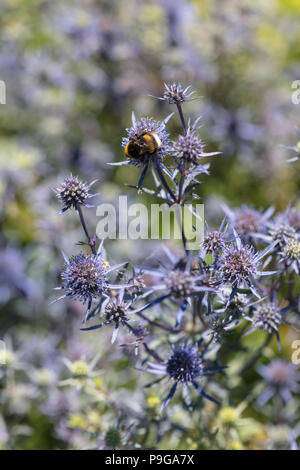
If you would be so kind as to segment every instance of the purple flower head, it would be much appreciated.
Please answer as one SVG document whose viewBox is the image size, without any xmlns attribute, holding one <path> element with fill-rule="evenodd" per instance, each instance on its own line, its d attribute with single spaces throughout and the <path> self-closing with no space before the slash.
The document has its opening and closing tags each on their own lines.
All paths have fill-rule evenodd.
<svg viewBox="0 0 300 470">
<path fill-rule="evenodd" d="M 286 268 L 288 268 L 294 270 L 299 276 L 300 272 L 300 240 L 296 237 L 292 238 L 290 238 L 283 244 L 282 249 L 280 253 L 280 261 L 284 263 Z"/>
<path fill-rule="evenodd" d="M 252 319 L 254 329 L 261 329 L 270 333 L 277 332 L 280 325 L 283 321 L 283 317 L 280 309 L 276 303 L 272 302 L 265 302 L 257 308 Z"/>
<path fill-rule="evenodd" d="M 60 187 L 55 190 L 53 190 L 63 205 L 61 212 L 62 213 L 71 208 L 75 208 L 76 209 L 78 205 L 83 205 L 86 207 L 93 207 L 86 203 L 87 200 L 97 195 L 95 194 L 90 194 L 89 190 L 96 180 L 89 184 L 83 183 L 78 177 L 71 175 L 64 180 Z"/>
<path fill-rule="evenodd" d="M 233 228 L 235 239 L 235 243 L 231 243 L 224 248 L 222 255 L 220 259 L 220 264 L 218 274 L 220 276 L 222 284 L 231 284 L 233 289 L 230 298 L 231 301 L 236 291 L 237 287 L 243 287 L 241 286 L 249 287 L 256 296 L 260 297 L 256 291 L 251 280 L 253 277 L 258 276 L 270 275 L 276 273 L 273 271 L 259 271 L 259 268 L 262 258 L 272 250 L 275 244 L 270 245 L 260 252 L 255 252 L 254 246 L 247 245 L 243 245 L 236 231 Z"/>
<path fill-rule="evenodd" d="M 221 263 L 220 270 L 222 278 L 225 283 L 229 283 L 235 285 L 239 285 L 243 283 L 253 276 L 257 274 L 258 266 L 258 262 L 255 255 L 255 251 L 253 247 L 246 245 L 239 247 L 235 246 L 233 243 L 225 247 L 221 259 Z"/>
<path fill-rule="evenodd" d="M 220 403 L 212 397 L 204 392 L 204 390 L 198 385 L 197 380 L 207 374 L 223 369 L 223 367 L 216 366 L 214 367 L 208 367 L 204 366 L 202 355 L 198 351 L 198 346 L 191 346 L 190 343 L 183 343 L 173 347 L 169 356 L 165 362 L 161 362 L 157 364 L 149 362 L 149 367 L 148 372 L 158 375 L 162 375 L 172 380 L 174 383 L 162 405 L 162 409 L 166 407 L 175 393 L 178 384 L 185 386 L 191 385 L 205 398 L 219 405 Z"/>
<path fill-rule="evenodd" d="M 86 303 L 93 299 L 101 297 L 107 288 L 106 277 L 106 269 L 101 256 L 97 255 L 96 256 L 80 253 L 80 254 L 73 256 L 69 259 L 61 276 L 64 282 L 63 288 L 68 292 L 65 296 L 80 300 L 82 303 Z"/>
<path fill-rule="evenodd" d="M 202 140 L 196 134 L 199 128 L 198 123 L 199 119 L 191 126 L 189 122 L 189 124 L 185 134 L 179 135 L 178 139 L 172 143 L 171 153 L 178 164 L 182 162 L 191 163 L 197 165 L 199 164 L 199 160 L 205 156 L 204 151 L 204 144 Z M 203 165 L 203 172 L 208 173 L 205 167 Z"/>
<path fill-rule="evenodd" d="M 300 232 L 300 210 L 295 208 L 288 207 L 288 209 L 282 213 L 278 215 L 277 220 L 278 224 L 282 224 L 287 226 L 291 226 L 296 232 Z"/>
<path fill-rule="evenodd" d="M 191 101 L 194 99 L 198 99 L 196 98 L 191 98 L 191 96 L 196 92 L 194 91 L 188 91 L 190 90 L 190 86 L 189 86 L 184 89 L 182 85 L 179 83 L 173 83 L 169 85 L 165 84 L 164 83 L 165 90 L 163 96 L 161 99 L 168 102 L 170 104 L 180 104 L 187 101 Z"/>
<path fill-rule="evenodd" d="M 223 209 L 225 213 L 228 217 L 232 225 L 241 238 L 248 243 L 251 240 L 252 236 L 258 234 L 262 234 L 266 232 L 268 220 L 270 218 L 274 211 L 273 207 L 271 207 L 263 213 L 263 212 L 255 209 L 251 207 L 244 205 L 240 209 L 232 210 L 227 206 L 223 204 Z"/>
<path fill-rule="evenodd" d="M 296 232 L 294 228 L 289 223 L 285 222 L 284 223 L 280 222 L 281 223 L 277 223 L 270 228 L 269 233 L 272 241 L 276 243 L 279 249 L 283 247 L 288 240 L 295 239 L 296 235 Z"/>
<path fill-rule="evenodd" d="M 219 254 L 225 247 L 225 242 L 223 234 L 219 231 L 210 231 L 205 235 L 202 243 L 202 247 L 205 251 L 206 253 L 213 254 Z"/>
<path fill-rule="evenodd" d="M 291 392 L 299 393 L 300 387 L 298 383 L 300 379 L 300 375 L 297 371 L 296 367 L 292 364 L 280 359 L 275 359 L 267 366 L 262 365 L 258 367 L 258 372 L 266 380 L 267 387 L 258 399 L 258 404 L 262 406 L 271 398 L 276 394 L 280 395 L 285 403 L 288 403 L 292 398 Z"/>
<path fill-rule="evenodd" d="M 203 370 L 202 361 L 197 349 L 197 347 L 193 347 L 188 344 L 183 344 L 179 346 L 173 348 L 171 355 L 168 358 L 166 365 L 166 371 L 169 376 L 172 380 L 186 384 L 194 381 L 198 377 L 203 375 Z"/>
</svg>

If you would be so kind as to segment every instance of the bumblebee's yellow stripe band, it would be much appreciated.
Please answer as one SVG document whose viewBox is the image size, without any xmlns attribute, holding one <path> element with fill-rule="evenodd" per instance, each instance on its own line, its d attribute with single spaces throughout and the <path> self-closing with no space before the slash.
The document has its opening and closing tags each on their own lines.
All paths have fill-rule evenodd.
<svg viewBox="0 0 300 470">
<path fill-rule="evenodd" d="M 131 157 L 128 150 L 129 144 L 127 144 L 125 148 L 125 152 L 124 150 L 126 156 L 130 158 L 131 158 Z"/>
<path fill-rule="evenodd" d="M 153 139 L 151 135 L 145 134 L 144 136 L 143 134 L 143 139 L 147 144 L 149 151 L 149 153 L 153 153 L 155 150 L 155 146 L 153 142 Z"/>
</svg>

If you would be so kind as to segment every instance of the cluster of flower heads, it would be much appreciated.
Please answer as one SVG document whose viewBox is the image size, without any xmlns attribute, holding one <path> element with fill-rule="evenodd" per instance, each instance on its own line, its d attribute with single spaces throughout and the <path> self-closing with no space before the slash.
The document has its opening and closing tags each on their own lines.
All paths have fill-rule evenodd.
<svg viewBox="0 0 300 470">
<path fill-rule="evenodd" d="M 212 382 L 207 377 L 217 373 L 226 374 L 226 364 L 223 364 L 222 347 L 228 337 L 243 325 L 241 338 L 257 329 L 267 334 L 266 346 L 273 336 L 279 341 L 279 329 L 282 324 L 290 324 L 285 317 L 299 308 L 299 295 L 297 291 L 300 257 L 300 210 L 290 207 L 283 213 L 275 215 L 273 207 L 263 211 L 247 206 L 234 210 L 223 205 L 225 216 L 219 228 L 214 230 L 207 227 L 202 241 L 197 250 L 189 251 L 186 247 L 186 237 L 182 228 L 183 255 L 178 255 L 164 245 L 163 252 L 151 266 L 132 267 L 129 262 L 111 267 L 104 255 L 102 242 L 89 235 L 80 206 L 86 206 L 91 185 L 86 185 L 73 175 L 64 181 L 56 193 L 63 205 L 63 211 L 72 207 L 78 211 L 91 253 L 82 252 L 65 259 L 65 266 L 62 276 L 64 296 L 87 304 L 84 331 L 90 331 L 113 325 L 112 343 L 116 341 L 120 326 L 133 336 L 136 351 L 141 349 L 150 359 L 146 371 L 162 376 L 155 384 L 167 378 L 173 384 L 162 404 L 164 409 L 174 395 L 178 385 L 195 388 L 202 397 L 219 405 L 220 401 L 206 392 Z M 192 92 L 178 84 L 166 85 L 162 99 L 177 108 L 183 132 L 172 142 L 166 126 L 173 113 L 160 123 L 149 117 L 137 120 L 133 112 L 132 124 L 122 142 L 126 160 L 117 164 L 133 164 L 144 167 L 136 188 L 157 196 L 171 205 L 175 202 L 181 205 L 196 198 L 197 176 L 208 173 L 208 163 L 202 164 L 202 158 L 215 155 L 219 152 L 204 153 L 204 142 L 199 136 L 199 118 L 192 124 L 186 120 L 182 108 L 183 103 L 191 100 Z M 280 388 L 268 374 L 271 390 L 280 390 L 287 397 L 286 386 L 295 391 L 294 377 Z M 145 175 L 151 164 L 156 190 L 142 188 Z M 158 348 L 150 344 L 157 331 L 164 332 L 166 341 Z M 288 295 L 282 297 L 282 286 L 286 275 L 289 280 Z M 166 360 L 166 345 L 171 334 L 175 337 Z M 164 159 L 168 154 L 172 162 L 166 166 Z M 112 271 L 118 271 L 113 282 L 110 276 Z"/>
</svg>

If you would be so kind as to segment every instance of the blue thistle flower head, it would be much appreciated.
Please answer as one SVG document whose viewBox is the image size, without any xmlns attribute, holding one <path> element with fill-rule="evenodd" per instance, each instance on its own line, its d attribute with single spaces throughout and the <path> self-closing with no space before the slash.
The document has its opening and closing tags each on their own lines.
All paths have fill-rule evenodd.
<svg viewBox="0 0 300 470">
<path fill-rule="evenodd" d="M 202 360 L 198 352 L 197 347 L 193 346 L 189 344 L 183 344 L 178 346 L 174 347 L 171 354 L 167 360 L 166 367 L 166 371 L 170 378 L 175 381 L 180 382 L 184 384 L 192 383 L 195 379 L 203 375 L 203 371 Z"/>
<path fill-rule="evenodd" d="M 240 210 L 235 211 L 234 222 L 234 227 L 238 233 L 242 236 L 246 236 L 252 233 L 263 232 L 265 228 L 265 221 L 262 213 L 254 208 L 244 206 Z"/>
<path fill-rule="evenodd" d="M 265 302 L 256 309 L 253 319 L 253 326 L 256 330 L 256 328 L 261 329 L 270 333 L 277 332 L 278 328 L 283 321 L 283 317 L 279 307 L 275 302 Z"/>
<path fill-rule="evenodd" d="M 222 232 L 217 230 L 215 231 L 210 231 L 204 236 L 202 244 L 202 248 L 204 249 L 206 253 L 212 254 L 217 254 L 221 252 L 225 247 L 225 240 Z"/>
<path fill-rule="evenodd" d="M 298 234 L 300 231 L 300 210 L 295 208 L 288 207 L 287 210 L 279 214 L 277 218 L 277 224 L 282 224 L 286 226 L 291 226 Z"/>
<path fill-rule="evenodd" d="M 132 114 L 132 126 L 126 129 L 127 137 L 122 138 L 122 145 L 125 150 L 128 143 L 133 142 L 140 138 L 143 134 L 155 133 L 158 137 L 161 143 L 161 146 L 151 154 L 146 154 L 144 160 L 138 159 L 139 160 L 131 159 L 129 163 L 139 166 L 146 166 L 153 158 L 157 158 L 162 159 L 165 155 L 169 149 L 169 142 L 168 144 L 169 134 L 166 128 L 166 124 L 169 119 L 171 115 L 161 122 L 157 121 L 152 118 L 147 117 L 137 120 L 133 112 Z"/>
<path fill-rule="evenodd" d="M 267 385 L 263 393 L 259 396 L 257 401 L 260 406 L 262 406 L 271 398 L 278 393 L 286 404 L 292 399 L 292 392 L 299 393 L 300 388 L 299 384 L 300 376 L 295 365 L 280 359 L 273 359 L 267 366 L 263 365 L 258 366 L 257 370 L 264 379 Z"/>
<path fill-rule="evenodd" d="M 179 83 L 173 83 L 169 85 L 168 86 L 165 82 L 164 85 L 165 88 L 163 96 L 161 99 L 168 102 L 170 104 L 180 104 L 187 101 L 190 101 L 197 98 L 191 98 L 191 96 L 196 92 L 194 91 L 190 91 L 190 86 L 183 88 L 183 86 Z"/>
<path fill-rule="evenodd" d="M 82 205 L 86 207 L 94 207 L 87 204 L 87 200 L 97 195 L 95 194 L 90 194 L 89 191 L 92 186 L 97 180 L 94 181 L 89 184 L 87 184 L 80 180 L 78 177 L 71 174 L 70 176 L 66 178 L 58 188 L 52 189 L 56 195 L 63 205 L 61 212 L 62 213 L 71 208 L 75 208 L 76 209 L 78 205 Z"/>
<path fill-rule="evenodd" d="M 253 235 L 262 234 L 266 233 L 269 219 L 272 215 L 274 211 L 273 207 L 268 208 L 265 212 L 253 208 L 246 205 L 244 205 L 239 209 L 233 210 L 224 204 L 223 209 L 225 213 L 230 221 L 232 225 L 241 238 L 246 242 L 250 241 Z"/>
<path fill-rule="evenodd" d="M 224 248 L 223 253 L 221 259 L 220 271 L 223 282 L 227 282 L 233 285 L 239 285 L 243 283 L 253 276 L 257 274 L 258 266 L 258 261 L 253 247 L 248 245 L 244 245 L 239 247 L 234 245 L 235 244 L 230 244 Z"/>
<path fill-rule="evenodd" d="M 284 262 L 286 268 L 293 270 L 299 275 L 300 271 L 300 241 L 296 236 L 288 239 L 284 244 L 280 253 L 280 261 Z"/>
<path fill-rule="evenodd" d="M 204 143 L 196 133 L 198 129 L 197 125 L 199 120 L 198 120 L 191 127 L 190 122 L 185 134 L 179 135 L 178 139 L 172 143 L 171 153 L 178 164 L 179 163 L 184 161 L 187 163 L 192 163 L 199 166 L 199 160 L 205 156 L 204 151 Z M 203 165 L 203 172 L 208 173 L 206 168 Z"/>
<path fill-rule="evenodd" d="M 279 249 L 283 247 L 286 243 L 286 241 L 295 239 L 296 235 L 296 231 L 294 227 L 287 222 L 280 222 L 275 224 L 270 228 L 269 233 L 270 236 L 273 241 L 277 244 Z"/>
<path fill-rule="evenodd" d="M 106 277 L 106 270 L 101 256 L 97 255 L 95 256 L 81 253 L 71 257 L 66 263 L 65 268 L 61 276 L 64 282 L 64 286 L 63 287 L 67 292 L 66 296 L 79 300 L 84 304 L 91 301 L 93 299 L 101 297 L 107 288 Z"/>
</svg>

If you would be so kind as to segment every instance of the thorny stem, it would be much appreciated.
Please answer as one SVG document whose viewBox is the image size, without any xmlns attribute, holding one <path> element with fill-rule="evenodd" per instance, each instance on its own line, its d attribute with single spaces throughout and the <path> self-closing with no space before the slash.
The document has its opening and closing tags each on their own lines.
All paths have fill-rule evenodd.
<svg viewBox="0 0 300 470">
<path fill-rule="evenodd" d="M 90 237 L 86 224 L 83 214 L 82 209 L 80 205 L 77 205 L 76 208 L 78 212 L 83 229 L 88 240 L 88 243 L 90 247 L 93 254 L 94 255 L 96 255 L 95 242 L 95 240 Z"/>
</svg>

